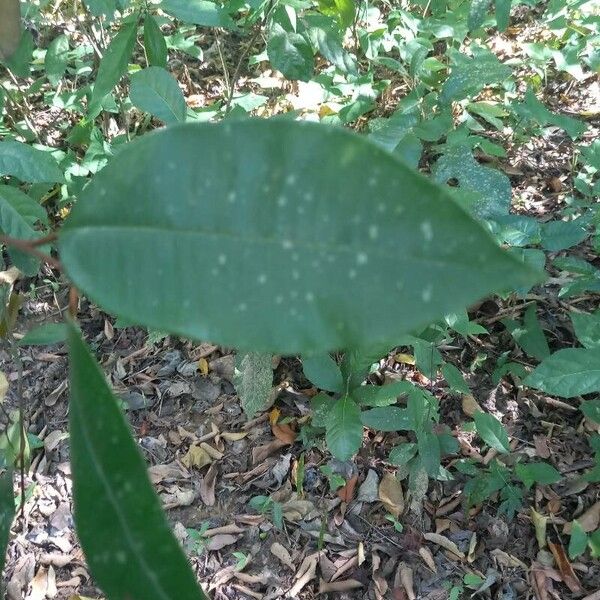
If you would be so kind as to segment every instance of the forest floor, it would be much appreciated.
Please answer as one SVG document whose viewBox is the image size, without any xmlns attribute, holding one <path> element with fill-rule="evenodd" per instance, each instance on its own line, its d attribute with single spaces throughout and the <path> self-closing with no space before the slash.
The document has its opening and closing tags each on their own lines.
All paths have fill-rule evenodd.
<svg viewBox="0 0 600 600">
<path fill-rule="evenodd" d="M 456 432 L 475 402 L 500 417 L 510 433 L 514 453 L 551 462 L 564 477 L 558 485 L 534 486 L 512 522 L 498 516 L 496 496 L 467 511 L 462 501 L 463 476 L 431 483 L 422 506 L 412 506 L 386 457 L 401 435 L 365 430 L 363 447 L 353 461 L 341 464 L 330 457 L 321 439 L 303 440 L 298 431 L 309 419 L 310 398 L 318 392 L 304 377 L 298 358 L 275 358 L 273 408 L 249 422 L 243 413 L 232 383 L 236 359 L 232 351 L 206 343 L 195 343 L 131 327 L 118 327 L 114 318 L 81 299 L 78 316 L 84 333 L 123 404 L 169 518 L 201 582 L 214 600 L 241 598 L 283 599 L 291 590 L 304 600 L 329 593 L 341 598 L 444 600 L 471 575 L 477 597 L 502 599 L 600 597 L 600 565 L 587 555 L 570 563 L 566 555 L 568 523 L 575 517 L 595 531 L 600 523 L 600 490 L 579 477 L 593 463 L 583 430 L 590 425 L 572 404 L 521 387 L 509 374 L 494 385 L 489 368 L 503 352 L 509 352 L 513 361 L 530 364 L 500 321 L 507 317 L 519 318 L 533 301 L 537 302 L 539 319 L 552 349 L 575 345 L 569 310 L 596 310 L 599 296 L 587 293 L 561 300 L 557 293 L 560 281 L 552 280 L 521 298 L 487 298 L 469 311 L 470 319 L 484 326 L 490 334 L 461 337 L 440 352 L 459 369 L 473 392 L 471 399 L 452 394 L 442 377 L 429 380 L 411 364 L 410 348 L 398 348 L 382 359 L 371 377 L 372 382 L 404 378 L 425 387 L 439 399 L 444 422 Z M 43 442 L 24 477 L 24 513 L 15 521 L 5 569 L 9 600 L 101 598 L 88 572 L 73 526 L 68 434 L 68 364 L 64 345 L 22 348 L 22 395 L 27 411 L 30 432 Z M 510 151 L 496 165 L 512 179 L 514 212 L 549 220 L 562 208 L 573 187 L 573 143 L 561 130 L 551 130 Z M 600 90 L 597 76 L 579 81 L 564 77 L 547 82 L 546 101 L 556 113 L 588 116 L 587 142 L 598 138 Z M 16 331 L 23 334 L 38 322 L 58 321 L 68 303 L 68 288 L 63 280 L 56 287 L 48 269 L 40 278 L 21 283 L 28 294 Z M 224 94 L 219 65 L 215 58 L 199 73 L 189 72 L 188 102 L 207 103 Z M 281 81 L 270 107 L 275 111 L 287 104 L 313 111 L 310 84 Z M 519 44 L 533 34 L 517 25 L 496 39 L 496 50 L 519 52 Z M 248 504 L 255 496 L 268 496 L 282 507 L 283 527 L 276 527 L 273 513 L 262 514 Z M 467 433 L 460 438 L 462 454 L 488 465 L 495 451 L 484 452 Z M 0 364 L 11 386 L 7 401 L 15 406 L 18 366 L 3 352 Z M 587 241 L 564 252 L 600 268 L 600 260 Z M 320 468 L 326 464 L 348 483 L 334 491 Z M 44 127 L 51 117 L 44 106 L 33 106 L 32 118 Z M 540 549 L 535 533 L 543 526 L 556 545 Z M 396 99 L 392 93 L 381 100 L 380 115 L 392 110 Z M 272 412 L 289 419 L 286 424 L 273 426 Z M 242 74 L 240 88 L 252 89 L 248 74 Z M 297 476 L 304 463 L 304 480 L 299 484 Z"/>
</svg>

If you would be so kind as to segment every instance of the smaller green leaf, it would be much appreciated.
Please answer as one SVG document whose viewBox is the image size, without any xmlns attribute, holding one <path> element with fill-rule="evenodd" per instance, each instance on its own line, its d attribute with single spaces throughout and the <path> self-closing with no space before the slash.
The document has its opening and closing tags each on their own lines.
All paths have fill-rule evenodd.
<svg viewBox="0 0 600 600">
<path fill-rule="evenodd" d="M 46 52 L 45 59 L 45 64 L 46 74 L 50 83 L 54 86 L 58 85 L 66 70 L 68 62 L 69 40 L 66 35 L 58 35 L 50 44 Z"/>
<path fill-rule="evenodd" d="M 131 56 L 136 39 L 137 31 L 137 22 L 131 22 L 125 24 L 111 41 L 104 54 L 100 62 L 99 68 L 88 108 L 88 114 L 90 118 L 96 117 L 100 112 L 102 108 L 102 103 L 105 98 L 112 90 L 126 72 L 129 60 Z"/>
<path fill-rule="evenodd" d="M 327 416 L 334 405 L 335 401 L 331 396 L 323 393 L 319 393 L 311 399 L 312 421 L 314 426 L 319 427 L 324 427 L 325 425 Z"/>
<path fill-rule="evenodd" d="M 163 0 L 160 4 L 160 8 L 169 14 L 186 23 L 209 27 L 220 27 L 234 29 L 236 25 L 229 15 L 226 9 L 214 2 L 207 0 Z"/>
<path fill-rule="evenodd" d="M 497 27 L 498 31 L 503 32 L 508 28 L 510 16 L 510 12 L 512 0 L 495 0 L 495 11 Z"/>
<path fill-rule="evenodd" d="M 580 404 L 580 409 L 583 414 L 589 419 L 595 423 L 600 424 L 600 399 L 592 399 L 594 400 L 584 401 Z"/>
<path fill-rule="evenodd" d="M 23 143 L 11 140 L 0 141 L 0 176 L 13 176 L 24 182 L 33 183 L 61 182 L 64 180 L 63 175 L 54 159 L 50 154 Z"/>
<path fill-rule="evenodd" d="M 532 305 L 527 308 L 524 316 L 523 325 L 512 319 L 503 319 L 502 322 L 511 333 L 514 339 L 524 352 L 533 357 L 542 360 L 550 355 L 550 349 L 544 333 L 537 316 L 536 306 Z"/>
<path fill-rule="evenodd" d="M 539 389 L 547 393 L 567 398 L 583 395 L 600 391 L 600 347 L 590 349 L 584 348 L 568 348 L 560 350 L 547 358 L 523 381 L 524 385 Z"/>
<path fill-rule="evenodd" d="M 431 432 L 425 431 L 417 431 L 417 441 L 419 458 L 420 458 L 422 466 L 430 477 L 435 477 L 440 468 L 441 456 L 440 442 L 438 436 Z"/>
<path fill-rule="evenodd" d="M 407 409 L 396 407 L 388 406 L 375 408 L 362 412 L 361 419 L 363 425 L 372 429 L 386 432 L 395 431 L 407 430 L 411 429 L 411 418 Z"/>
<path fill-rule="evenodd" d="M 163 67 L 164 69 L 167 65 L 168 52 L 165 38 L 158 24 L 152 15 L 146 14 L 144 21 L 144 46 L 147 58 L 150 66 Z"/>
<path fill-rule="evenodd" d="M 19 43 L 16 49 L 9 59 L 4 61 L 4 64 L 11 69 L 14 74 L 20 77 L 29 77 L 31 66 L 32 54 L 35 48 L 35 44 L 32 33 L 29 29 L 25 29 L 22 33 L 20 37 Z"/>
<path fill-rule="evenodd" d="M 545 250 L 553 252 L 568 249 L 584 241 L 589 236 L 588 232 L 578 219 L 573 221 L 552 221 L 542 224 L 541 229 L 541 245 Z"/>
<path fill-rule="evenodd" d="M 561 474 L 550 464 L 542 462 L 535 463 L 528 463 L 526 464 L 518 463 L 515 468 L 515 472 L 517 476 L 523 483 L 527 489 L 530 489 L 534 483 L 542 485 L 548 485 L 558 482 L 561 478 Z"/>
<path fill-rule="evenodd" d="M 416 454 L 418 449 L 417 444 L 413 443 L 404 443 L 403 445 L 397 446 L 391 450 L 388 459 L 390 463 L 397 465 L 404 465 L 408 463 Z"/>
<path fill-rule="evenodd" d="M 380 386 L 370 385 L 363 385 L 353 389 L 351 395 L 358 403 L 364 406 L 377 407 L 387 406 L 395 403 L 399 396 L 405 394 L 410 393 L 412 386 L 409 382 L 403 381 L 400 381 Z"/>
<path fill-rule="evenodd" d="M 600 347 L 600 309 L 595 312 L 590 314 L 586 313 L 579 313 L 571 312 L 570 315 L 575 333 L 580 343 L 587 348 L 593 348 Z"/>
<path fill-rule="evenodd" d="M 326 425 L 326 440 L 329 449 L 336 458 L 343 461 L 350 459 L 360 447 L 362 442 L 363 426 L 361 420 L 361 415 L 359 407 L 347 395 L 337 401 L 327 416 Z"/>
<path fill-rule="evenodd" d="M 133 104 L 139 108 L 155 116 L 165 123 L 182 122 L 186 120 L 187 107 L 184 96 L 175 78 L 162 67 L 151 66 L 138 72 L 131 77 L 130 97 Z"/>
<path fill-rule="evenodd" d="M 573 520 L 571 524 L 571 532 L 568 550 L 569 556 L 572 560 L 577 558 L 585 552 L 588 542 L 588 538 L 587 534 L 581 525 L 577 520 Z"/>
<path fill-rule="evenodd" d="M 15 510 L 15 502 L 13 486 L 13 472 L 11 468 L 7 468 L 0 476 L 0 575 L 3 570 L 10 533 L 10 529 L 14 518 Z"/>
<path fill-rule="evenodd" d="M 279 70 L 287 78 L 293 80 L 309 81 L 314 71 L 314 58 L 312 49 L 310 45 L 302 35 L 284 30 L 282 26 L 275 22 L 270 31 L 267 46 L 267 53 L 269 60 L 275 69 Z"/>
<path fill-rule="evenodd" d="M 19 346 L 34 345 L 45 345 L 59 343 L 65 341 L 67 333 L 66 325 L 63 323 L 46 323 L 32 329 L 19 341 Z"/>
<path fill-rule="evenodd" d="M 344 385 L 340 368 L 329 354 L 323 353 L 306 356 L 302 358 L 303 370 L 305 375 L 314 385 L 323 390 L 334 392 L 342 392 Z"/>
<path fill-rule="evenodd" d="M 253 418 L 255 414 L 268 408 L 273 383 L 272 354 L 252 352 L 237 357 L 236 361 L 238 364 L 235 371 L 234 384 L 244 410 L 249 419 Z"/>
<path fill-rule="evenodd" d="M 196 578 L 172 532 L 147 474 L 147 467 L 105 378 L 74 325 L 68 325 L 70 372 L 70 387 L 69 424 L 73 481 L 74 513 L 77 532 L 93 577 L 108 598 L 143 598 L 147 600 L 164 600 L 171 597 L 180 600 L 204 600 L 205 596 L 197 585 Z"/>
<path fill-rule="evenodd" d="M 445 363 L 442 367 L 441 371 L 449 386 L 452 391 L 462 394 L 470 394 L 471 391 L 462 374 L 457 367 L 450 363 Z"/>
<path fill-rule="evenodd" d="M 470 31 L 478 28 L 484 23 L 491 1 L 492 0 L 472 0 L 468 17 L 468 27 Z"/>
<path fill-rule="evenodd" d="M 489 413 L 477 412 L 473 417 L 478 435 L 482 438 L 484 442 L 501 453 L 510 453 L 508 435 L 502 423 L 495 417 Z"/>
<path fill-rule="evenodd" d="M 107 16 L 112 16 L 116 9 L 116 0 L 84 0 L 84 2 L 91 14 L 98 17 L 106 15 Z"/>
<path fill-rule="evenodd" d="M 592 558 L 600 558 L 600 529 L 589 535 L 588 540 L 588 544 L 590 548 Z"/>
</svg>

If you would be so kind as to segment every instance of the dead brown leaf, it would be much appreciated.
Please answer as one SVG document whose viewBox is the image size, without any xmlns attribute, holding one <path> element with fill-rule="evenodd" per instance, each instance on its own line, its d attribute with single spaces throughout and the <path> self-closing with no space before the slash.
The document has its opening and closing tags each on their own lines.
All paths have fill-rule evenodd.
<svg viewBox="0 0 600 600">
<path fill-rule="evenodd" d="M 270 550 L 273 555 L 286 566 L 293 571 L 295 570 L 294 564 L 288 551 L 281 543 L 276 542 L 271 545 Z"/>
<path fill-rule="evenodd" d="M 205 476 L 201 479 L 199 487 L 199 494 L 201 499 L 206 506 L 213 506 L 215 503 L 215 491 L 216 479 L 218 472 L 218 468 L 217 463 L 212 463 Z"/>
<path fill-rule="evenodd" d="M 344 502 L 349 503 L 353 499 L 358 478 L 358 473 L 348 480 L 344 486 L 338 489 L 337 494 L 340 499 Z"/>
<path fill-rule="evenodd" d="M 472 417 L 475 413 L 479 412 L 483 412 L 479 404 L 475 399 L 473 395 L 469 394 L 465 394 L 462 398 L 462 409 L 464 413 L 468 416 Z"/>
<path fill-rule="evenodd" d="M 596 530 L 600 525 L 600 501 L 598 501 L 580 515 L 577 520 L 585 532 L 591 532 Z M 564 532 L 570 534 L 571 530 L 571 523 L 567 523 L 564 527 Z"/>
<path fill-rule="evenodd" d="M 219 534 L 210 538 L 207 548 L 212 551 L 219 550 L 226 546 L 234 544 L 238 540 L 239 536 L 227 534 Z"/>
<path fill-rule="evenodd" d="M 287 423 L 283 424 L 272 424 L 272 431 L 276 438 L 282 442 L 287 445 L 293 444 L 297 436 L 296 432 L 292 429 L 291 425 Z"/>
<path fill-rule="evenodd" d="M 564 582 L 573 593 L 581 593 L 583 589 L 562 545 L 549 542 L 548 545 L 553 555 L 560 573 Z"/>
<path fill-rule="evenodd" d="M 456 556 L 461 559 L 465 559 L 465 554 L 461 551 L 459 549 L 457 545 L 449 539 L 444 536 L 434 533 L 425 533 L 423 535 L 424 539 L 431 542 L 436 544 L 445 549 Z"/>
<path fill-rule="evenodd" d="M 379 499 L 384 505 L 387 511 L 389 512 L 397 518 L 404 512 L 404 499 L 401 482 L 392 473 L 386 473 L 382 479 L 379 488 Z"/>
<path fill-rule="evenodd" d="M 204 448 L 193 443 L 186 454 L 181 458 L 181 463 L 188 468 L 194 468 L 200 469 L 203 467 L 212 463 L 213 459 Z"/>
<path fill-rule="evenodd" d="M 268 443 L 257 447 L 253 448 L 252 453 L 252 460 L 253 466 L 263 462 L 267 458 L 275 452 L 288 444 L 278 439 L 275 439 Z"/>
</svg>

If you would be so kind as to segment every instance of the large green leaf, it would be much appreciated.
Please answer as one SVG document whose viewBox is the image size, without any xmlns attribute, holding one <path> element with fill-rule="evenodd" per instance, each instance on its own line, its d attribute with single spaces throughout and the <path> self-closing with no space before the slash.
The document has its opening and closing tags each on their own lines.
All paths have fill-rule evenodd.
<svg viewBox="0 0 600 600">
<path fill-rule="evenodd" d="M 378 407 L 362 412 L 361 416 L 361 420 L 364 425 L 373 429 L 381 431 L 395 431 L 408 430 L 412 429 L 412 421 L 410 413 L 407 409 L 393 406 L 387 406 L 385 407 Z"/>
<path fill-rule="evenodd" d="M 595 312 L 590 314 L 586 313 L 579 313 L 571 312 L 570 316 L 576 336 L 580 343 L 587 348 L 593 348 L 600 347 L 600 309 Z"/>
<path fill-rule="evenodd" d="M 237 357 L 238 364 L 236 368 L 234 383 L 243 408 L 249 419 L 258 412 L 268 408 L 273 382 L 272 358 L 271 354 L 251 352 Z"/>
<path fill-rule="evenodd" d="M 471 0 L 468 19 L 468 24 L 469 30 L 477 29 L 483 24 L 486 18 L 491 1 L 492 0 Z"/>
<path fill-rule="evenodd" d="M 435 164 L 433 171 L 434 179 L 442 184 L 451 179 L 457 179 L 461 190 L 458 195 L 458 199 L 474 216 L 484 219 L 490 219 L 508 214 L 511 202 L 511 183 L 506 175 L 495 169 L 480 165 L 474 158 L 470 149 L 464 145 L 458 145 L 447 148 Z M 472 200 L 466 198 L 462 190 L 471 192 L 475 194 Z"/>
<path fill-rule="evenodd" d="M 60 233 L 61 261 L 75 284 L 105 309 L 145 326 L 197 339 L 273 353 L 288 354 L 372 346 L 380 342 L 396 342 L 399 335 L 463 307 L 488 292 L 536 281 L 536 274 L 498 248 L 486 232 L 448 197 L 446 192 L 365 139 L 342 129 L 285 120 L 246 120 L 218 124 L 183 124 L 148 135 L 124 148 L 84 190 Z"/>
<path fill-rule="evenodd" d="M 151 15 L 147 14 L 144 19 L 144 46 L 150 66 L 167 67 L 168 52 L 165 38 L 155 18 Z"/>
<path fill-rule="evenodd" d="M 271 29 L 267 45 L 267 52 L 269 60 L 273 66 L 283 74 L 286 78 L 294 80 L 309 81 L 314 71 L 314 60 L 312 48 L 306 39 L 298 33 L 286 31 L 280 24 L 274 23 Z"/>
<path fill-rule="evenodd" d="M 11 468 L 7 468 L 0 476 L 0 574 L 2 573 L 5 561 L 6 552 L 15 511 L 15 504 L 13 486 L 13 472 Z M 3 586 L 0 584 L 0 593 L 3 593 Z"/>
<path fill-rule="evenodd" d="M 42 207 L 31 198 L 16 188 L 0 184 L 0 232 L 12 237 L 23 240 L 31 240 L 39 238 L 41 234 L 33 227 L 37 221 L 45 221 L 47 217 Z M 39 260 L 15 248 L 9 248 L 8 250 L 16 266 L 26 274 L 32 276 L 36 274 L 39 266 Z"/>
<path fill-rule="evenodd" d="M 549 485 L 560 481 L 562 475 L 551 465 L 544 462 L 533 462 L 525 464 L 519 463 L 516 465 L 515 472 L 517 476 L 523 483 L 528 490 L 535 483 L 542 485 Z"/>
<path fill-rule="evenodd" d="M 129 59 L 132 53 L 136 38 L 137 30 L 137 21 L 125 24 L 112 40 L 107 48 L 105 53 L 101 60 L 88 109 L 89 117 L 95 117 L 100 113 L 103 100 L 112 90 L 126 72 Z"/>
<path fill-rule="evenodd" d="M 131 77 L 130 99 L 134 105 L 143 110 L 150 113 L 166 123 L 185 121 L 187 108 L 184 96 L 176 80 L 171 74 L 161 67 L 155 67 L 151 66 L 138 72 Z"/>
<path fill-rule="evenodd" d="M 568 398 L 590 393 L 600 392 L 600 347 L 594 348 L 569 348 L 558 351 L 547 358 L 523 381 L 525 385 L 539 389 L 547 393 Z"/>
<path fill-rule="evenodd" d="M 0 176 L 13 176 L 24 182 L 34 183 L 51 182 L 63 182 L 63 176 L 55 160 L 50 154 L 23 143 L 11 140 L 0 141 Z"/>
<path fill-rule="evenodd" d="M 500 62 L 496 56 L 486 48 L 476 46 L 472 47 L 472 57 L 455 51 L 450 53 L 453 61 L 450 77 L 444 82 L 440 96 L 440 102 L 444 104 L 462 99 L 475 94 L 487 85 L 500 83 L 510 76 L 512 72 L 511 67 Z"/>
<path fill-rule="evenodd" d="M 330 355 L 326 353 L 312 355 L 303 357 L 302 361 L 304 374 L 314 385 L 323 390 L 334 392 L 342 392 L 344 385 L 341 371 L 338 365 Z"/>
<path fill-rule="evenodd" d="M 169 527 L 159 501 L 148 478 L 144 460 L 132 437 L 127 424 L 98 366 L 74 326 L 70 324 L 68 334 L 70 365 L 70 426 L 71 460 L 76 528 L 92 575 L 109 600 L 142 598 L 146 600 L 200 600 L 206 598 L 198 586 L 184 555 Z"/>
<path fill-rule="evenodd" d="M 203 26 L 214 27 L 234 28 L 235 24 L 225 9 L 214 2 L 207 0 L 163 0 L 160 4 L 160 8 L 169 14 L 184 22 Z"/>
<path fill-rule="evenodd" d="M 69 39 L 65 34 L 57 36 L 50 44 L 45 55 L 45 68 L 48 79 L 53 86 L 57 86 L 64 74 L 66 70 L 68 62 L 67 58 L 69 50 Z"/>
<path fill-rule="evenodd" d="M 504 453 L 510 452 L 509 440 L 506 430 L 501 422 L 497 418 L 490 414 L 481 412 L 476 412 L 473 416 L 477 432 L 484 442 L 499 452 Z"/>
<path fill-rule="evenodd" d="M 326 439 L 328 448 L 335 457 L 340 460 L 348 460 L 361 447 L 363 428 L 360 410 L 354 401 L 347 396 L 344 396 L 337 401 L 328 413 L 326 419 Z"/>
</svg>

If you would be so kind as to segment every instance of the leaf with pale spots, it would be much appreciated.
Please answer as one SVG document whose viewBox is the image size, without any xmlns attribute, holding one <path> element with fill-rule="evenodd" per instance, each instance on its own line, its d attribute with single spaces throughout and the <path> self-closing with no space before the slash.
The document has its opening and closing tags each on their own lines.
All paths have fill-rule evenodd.
<svg viewBox="0 0 600 600">
<path fill-rule="evenodd" d="M 75 327 L 69 324 L 68 333 L 70 368 L 70 425 L 71 459 L 76 529 L 92 575 L 109 600 L 128 598 L 143 598 L 147 600 L 201 600 L 206 598 L 199 588 L 183 553 L 171 531 L 146 471 L 146 465 L 132 437 L 127 424 L 103 375 Z"/>
<path fill-rule="evenodd" d="M 488 233 L 453 201 L 447 192 L 366 139 L 351 132 L 314 123 L 272 119 L 177 125 L 148 135 L 126 146 L 85 188 L 62 229 L 59 244 L 63 266 L 75 285 L 104 309 L 151 328 L 196 339 L 277 354 L 298 354 L 396 343 L 399 336 L 448 313 L 456 312 L 489 292 L 529 285 L 541 278 L 497 246 Z"/>
</svg>

